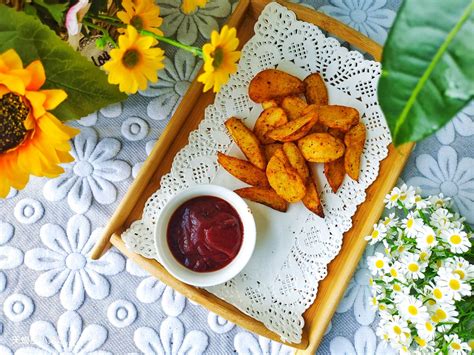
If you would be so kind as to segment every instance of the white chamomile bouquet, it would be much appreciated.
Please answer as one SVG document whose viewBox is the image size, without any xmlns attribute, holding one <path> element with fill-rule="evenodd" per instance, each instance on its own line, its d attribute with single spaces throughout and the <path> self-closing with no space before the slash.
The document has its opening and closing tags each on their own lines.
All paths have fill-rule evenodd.
<svg viewBox="0 0 474 355">
<path fill-rule="evenodd" d="M 419 354 L 469 354 L 473 352 L 474 344 L 474 299 L 472 292 L 474 277 L 473 253 L 471 245 L 472 230 L 462 217 L 450 208 L 450 199 L 439 196 L 422 198 L 413 187 L 395 187 L 385 200 L 389 215 L 381 220 L 374 227 L 372 234 L 366 237 L 370 244 L 382 242 L 385 248 L 385 253 L 377 253 L 367 259 L 371 274 L 372 304 L 378 309 L 380 316 L 377 335 L 402 353 Z"/>
</svg>

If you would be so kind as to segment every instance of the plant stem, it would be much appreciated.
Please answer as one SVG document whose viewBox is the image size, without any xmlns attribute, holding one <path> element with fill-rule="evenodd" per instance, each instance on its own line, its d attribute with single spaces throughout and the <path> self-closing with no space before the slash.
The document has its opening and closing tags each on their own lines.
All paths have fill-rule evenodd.
<svg viewBox="0 0 474 355">
<path fill-rule="evenodd" d="M 102 28 L 101 27 L 84 20 L 82 22 L 85 26 L 101 31 L 106 40 L 111 43 L 114 47 L 118 47 L 116 43 L 109 34 L 108 31 Z"/>
<path fill-rule="evenodd" d="M 201 58 L 203 58 L 203 53 L 201 49 L 197 47 L 186 45 L 172 39 L 163 36 L 157 35 L 154 33 L 149 31 L 143 30 L 139 32 L 144 35 L 151 36 L 160 41 L 161 41 L 190 52 L 195 56 L 197 56 Z"/>
</svg>

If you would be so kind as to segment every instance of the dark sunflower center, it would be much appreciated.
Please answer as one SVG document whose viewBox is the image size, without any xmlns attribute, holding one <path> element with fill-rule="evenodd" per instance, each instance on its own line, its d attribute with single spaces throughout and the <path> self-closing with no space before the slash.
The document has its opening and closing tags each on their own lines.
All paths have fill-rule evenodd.
<svg viewBox="0 0 474 355">
<path fill-rule="evenodd" d="M 23 122 L 27 117 L 30 109 L 24 104 L 20 96 L 12 93 L 7 93 L 0 98 L 0 154 L 19 145 L 23 140 L 27 132 L 24 126 Z"/>
<path fill-rule="evenodd" d="M 224 53 L 222 49 L 223 48 L 218 47 L 214 50 L 213 55 L 213 67 L 217 69 L 218 68 L 219 68 L 223 61 L 224 57 Z"/>
<path fill-rule="evenodd" d="M 136 31 L 139 31 L 143 29 L 143 24 L 144 26 L 143 20 L 140 16 L 136 16 L 136 15 L 132 17 L 130 21 L 130 24 L 138 30 Z"/>
<path fill-rule="evenodd" d="M 128 49 L 124 54 L 122 58 L 122 62 L 125 67 L 130 68 L 134 68 L 138 63 L 140 59 L 140 54 L 137 50 L 133 49 Z"/>
</svg>

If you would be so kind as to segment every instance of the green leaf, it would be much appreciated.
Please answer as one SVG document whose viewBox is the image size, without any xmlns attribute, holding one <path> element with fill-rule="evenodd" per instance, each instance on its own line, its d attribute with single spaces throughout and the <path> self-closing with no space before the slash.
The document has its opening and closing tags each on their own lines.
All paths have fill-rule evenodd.
<svg viewBox="0 0 474 355">
<path fill-rule="evenodd" d="M 395 145 L 420 140 L 433 133 L 445 124 L 474 97 L 474 52 L 472 43 L 474 39 L 474 0 L 406 0 L 401 7 L 389 35 L 383 51 L 382 72 L 378 88 L 379 101 L 388 123 Z"/>
<path fill-rule="evenodd" d="M 79 53 L 73 50 L 68 44 L 57 37 L 53 31 L 36 19 L 21 12 L 17 12 L 10 8 L 0 4 L 0 53 L 13 47 L 22 59 L 25 65 L 39 58 L 45 67 L 46 75 L 46 82 L 42 88 L 51 88 L 62 89 L 67 92 L 68 98 L 53 113 L 61 120 L 78 119 L 113 103 L 124 100 L 127 96 L 119 91 L 117 87 L 109 84 L 105 73 L 95 66 Z"/>
<path fill-rule="evenodd" d="M 33 3 L 45 9 L 51 16 L 57 24 L 62 24 L 63 22 L 63 15 L 66 10 L 67 9 L 69 4 L 67 3 L 48 3 L 43 0 L 34 0 Z"/>
</svg>

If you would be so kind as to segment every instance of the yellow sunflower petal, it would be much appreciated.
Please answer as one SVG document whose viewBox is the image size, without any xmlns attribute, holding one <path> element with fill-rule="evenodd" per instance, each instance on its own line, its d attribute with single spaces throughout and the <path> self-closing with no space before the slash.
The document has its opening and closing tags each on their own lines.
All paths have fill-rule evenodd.
<svg viewBox="0 0 474 355">
<path fill-rule="evenodd" d="M 45 72 L 42 63 L 38 60 L 36 60 L 29 64 L 26 68 L 26 69 L 31 75 L 31 80 L 29 84 L 27 85 L 26 89 L 29 90 L 35 91 L 40 89 L 45 82 L 46 78 Z"/>
<path fill-rule="evenodd" d="M 24 95 L 25 91 L 25 86 L 23 80 L 19 77 L 7 74 L 1 73 L 0 74 L 0 85 L 2 85 L 9 89 L 9 91 L 11 91 L 16 93 L 20 95 Z"/>
<path fill-rule="evenodd" d="M 46 95 L 46 99 L 44 103 L 44 106 L 46 110 L 52 110 L 54 109 L 67 98 L 67 94 L 64 90 L 58 89 L 54 89 L 50 90 L 43 90 L 40 92 Z"/>
<path fill-rule="evenodd" d="M 17 69 L 22 69 L 23 67 L 22 61 L 20 57 L 14 49 L 10 49 L 5 52 L 1 54 L 0 55 L 0 60 L 4 66 L 10 70 Z M 0 66 L 0 71 L 2 71 L 2 69 Z"/>
<path fill-rule="evenodd" d="M 33 114 L 35 118 L 37 118 L 43 116 L 46 112 L 44 105 L 44 104 L 46 100 L 46 96 L 44 93 L 36 91 L 26 91 L 25 96 L 28 100 L 33 110 Z"/>
</svg>

